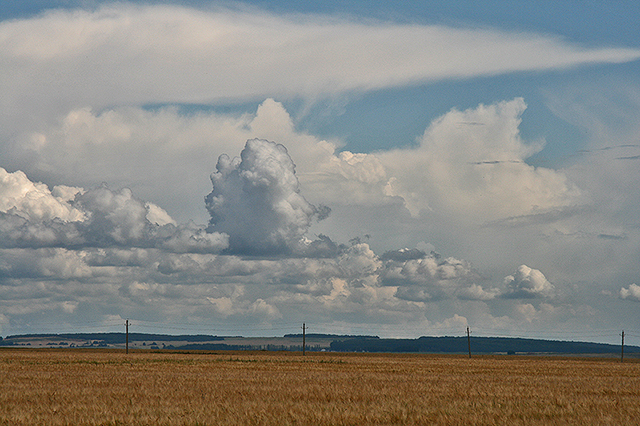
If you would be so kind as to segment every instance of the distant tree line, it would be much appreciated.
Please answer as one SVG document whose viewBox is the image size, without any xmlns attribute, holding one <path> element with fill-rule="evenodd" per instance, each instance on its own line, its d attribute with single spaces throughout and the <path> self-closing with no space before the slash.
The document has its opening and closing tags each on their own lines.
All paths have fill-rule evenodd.
<svg viewBox="0 0 640 426">
<path fill-rule="evenodd" d="M 337 338 L 341 339 L 350 338 L 362 338 L 375 339 L 379 339 L 379 337 L 374 335 L 346 335 L 332 334 L 310 333 L 306 333 L 306 338 L 321 338 L 325 339 L 330 338 Z M 302 332 L 297 334 L 285 334 L 284 337 L 287 338 L 302 338 Z"/>
<path fill-rule="evenodd" d="M 472 337 L 471 342 L 471 351 L 475 353 L 544 353 L 567 354 L 599 354 L 616 353 L 620 351 L 619 345 L 584 342 L 560 341 L 518 338 L 494 337 Z M 469 350 L 467 337 L 421 337 L 417 339 L 382 339 L 358 338 L 332 341 L 330 345 L 331 351 L 352 352 L 392 352 L 435 353 L 465 353 Z M 634 346 L 625 346 L 625 352 L 632 353 L 640 353 L 640 347 Z"/>
<path fill-rule="evenodd" d="M 434 353 L 467 353 L 469 342 L 466 337 L 422 337 L 415 339 L 389 339 L 376 336 L 321 334 L 306 334 L 307 338 L 328 339 L 329 351 L 342 352 Z M 611 354 L 620 352 L 620 345 L 604 344 L 598 343 L 499 337 L 472 337 L 470 341 L 471 352 L 478 354 L 499 353 L 514 354 L 519 353 L 582 354 Z M 167 345 L 161 343 L 162 349 L 181 350 L 198 350 L 213 351 L 236 350 L 302 351 L 302 334 L 286 334 L 284 338 L 300 338 L 300 345 L 280 344 L 277 341 L 266 345 L 238 344 L 228 344 L 223 342 L 225 337 L 210 335 L 175 335 L 136 333 L 129 333 L 129 341 L 153 342 L 148 346 L 153 349 L 159 348 L 158 342 L 172 342 Z M 12 335 L 0 340 L 0 346 L 22 345 L 28 339 L 44 339 L 55 341 L 57 345 L 66 345 L 70 341 L 84 341 L 91 346 L 105 347 L 109 345 L 120 345 L 125 343 L 125 333 L 69 333 L 67 334 L 44 334 Z M 640 354 L 640 347 L 625 345 L 624 352 L 630 354 Z M 306 345 L 305 349 L 311 351 L 324 350 L 320 345 Z M 187 343 L 182 345 L 176 344 L 177 341 Z"/>
<path fill-rule="evenodd" d="M 126 340 L 126 334 L 121 332 L 115 332 L 111 333 L 78 333 L 56 334 L 41 334 L 13 335 L 7 336 L 3 341 L 0 337 L 0 345 L 12 345 L 14 340 L 25 339 L 75 340 L 96 341 L 108 344 L 124 344 Z M 129 333 L 129 341 L 158 341 L 162 342 L 173 341 L 202 342 L 219 341 L 224 340 L 224 337 L 208 335 L 171 335 L 159 334 L 137 333 Z"/>
</svg>

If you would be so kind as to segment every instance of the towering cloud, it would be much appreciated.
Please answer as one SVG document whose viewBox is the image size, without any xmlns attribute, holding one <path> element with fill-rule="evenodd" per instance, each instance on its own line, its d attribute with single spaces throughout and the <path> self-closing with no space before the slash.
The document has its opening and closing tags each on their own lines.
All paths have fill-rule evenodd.
<svg viewBox="0 0 640 426">
<path fill-rule="evenodd" d="M 416 216 L 425 211 L 439 213 L 444 217 L 454 215 L 462 223 L 475 223 L 571 206 L 581 203 L 583 195 L 573 182 L 563 173 L 552 169 L 532 166 L 526 163 L 526 159 L 541 149 L 542 144 L 527 144 L 520 135 L 519 127 L 526 105 L 522 97 L 511 100 L 461 111 L 453 109 L 433 122 L 426 130 L 417 148 L 401 149 L 381 153 L 380 157 L 387 170 L 387 174 L 394 177 L 387 187 L 388 194 L 402 196 L 408 209 Z"/>
<path fill-rule="evenodd" d="M 514 274 L 505 277 L 504 281 L 508 288 L 504 296 L 508 298 L 526 298 L 549 297 L 553 295 L 555 288 L 546 278 L 543 273 L 538 270 L 529 267 L 525 265 L 521 265 Z"/>
<path fill-rule="evenodd" d="M 213 190 L 206 198 L 206 205 L 211 217 L 209 230 L 229 234 L 230 251 L 236 253 L 261 254 L 274 254 L 292 252 L 304 243 L 303 238 L 314 217 L 323 218 L 328 214 L 328 208 L 319 208 L 311 204 L 301 195 L 293 161 L 283 145 L 259 139 L 248 140 L 239 158 L 231 158 L 226 155 L 220 155 L 216 168 L 216 172 L 211 175 Z"/>
</svg>

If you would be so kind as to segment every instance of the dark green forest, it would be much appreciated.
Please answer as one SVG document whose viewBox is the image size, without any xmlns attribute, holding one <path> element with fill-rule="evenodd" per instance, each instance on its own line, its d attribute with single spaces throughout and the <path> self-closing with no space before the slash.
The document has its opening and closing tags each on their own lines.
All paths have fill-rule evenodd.
<svg viewBox="0 0 640 426">
<path fill-rule="evenodd" d="M 454 337 L 429 337 L 425 336 L 415 339 L 402 339 L 380 338 L 376 336 L 363 336 L 323 334 L 306 334 L 307 338 L 323 339 L 326 343 L 324 348 L 320 346 L 307 344 L 306 351 L 328 350 L 338 352 L 419 353 L 450 354 L 471 352 L 478 354 L 620 354 L 622 349 L 620 345 L 585 342 L 499 337 Z M 302 350 L 302 334 L 283 335 L 283 339 L 300 338 L 300 345 L 280 344 L 276 337 L 273 344 L 254 346 L 248 337 L 245 344 L 239 336 L 234 336 L 234 344 L 224 343 L 226 337 L 210 335 L 169 335 L 163 334 L 129 333 L 129 342 L 139 341 L 154 342 L 153 346 L 161 345 L 163 349 L 202 350 Z M 24 346 L 29 340 L 47 339 L 64 346 L 66 341 L 84 341 L 92 346 L 105 347 L 125 344 L 126 333 L 68 333 L 66 334 L 41 334 L 11 335 L 0 339 L 0 346 Z M 640 347 L 624 345 L 624 354 L 640 354 Z"/>
</svg>

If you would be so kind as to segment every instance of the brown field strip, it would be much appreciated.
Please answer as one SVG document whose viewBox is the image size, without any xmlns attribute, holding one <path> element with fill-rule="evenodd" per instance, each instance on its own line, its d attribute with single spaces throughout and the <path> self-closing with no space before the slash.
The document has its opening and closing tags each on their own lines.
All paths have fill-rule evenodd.
<svg viewBox="0 0 640 426">
<path fill-rule="evenodd" d="M 238 352 L 201 353 L 133 352 L 127 355 L 120 351 L 84 350 L 50 350 L 1 349 L 0 354 L 0 425 L 397 425 L 571 425 L 637 425 L 640 421 L 640 362 L 633 360 L 623 363 L 613 359 L 505 356 L 468 358 L 463 356 L 426 355 L 389 355 L 309 353 L 304 358 L 300 353 Z"/>
</svg>

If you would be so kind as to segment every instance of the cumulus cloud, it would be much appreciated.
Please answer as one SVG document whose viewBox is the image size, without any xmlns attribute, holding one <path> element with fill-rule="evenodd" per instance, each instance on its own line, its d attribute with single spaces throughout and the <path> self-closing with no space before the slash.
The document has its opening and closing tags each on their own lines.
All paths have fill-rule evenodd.
<svg viewBox="0 0 640 426">
<path fill-rule="evenodd" d="M 83 191 L 79 188 L 60 186 L 54 187 L 52 192 L 45 184 L 31 182 L 23 171 L 9 173 L 4 168 L 0 168 L 0 212 L 17 216 L 26 220 L 41 221 L 47 221 L 55 218 L 65 221 L 80 221 L 86 218 L 82 211 L 72 206 L 69 202 L 78 194 Z"/>
<path fill-rule="evenodd" d="M 51 181 L 92 188 L 104 181 L 115 187 L 129 187 L 142 199 L 163 200 L 162 206 L 182 221 L 208 219 L 198 200 L 209 191 L 206 177 L 219 153 L 236 153 L 248 139 L 259 137 L 285 144 L 296 162 L 307 199 L 313 203 L 375 205 L 400 201 L 415 215 L 430 209 L 458 215 L 474 206 L 474 220 L 519 215 L 534 207 L 540 210 L 575 202 L 573 187 L 560 173 L 542 168 L 534 169 L 521 162 L 529 151 L 478 140 L 483 136 L 507 143 L 523 107 L 486 106 L 475 112 L 453 111 L 429 129 L 421 143 L 423 150 L 407 150 L 383 156 L 336 150 L 336 144 L 297 131 L 285 108 L 268 97 L 286 98 L 348 90 L 368 90 L 456 76 L 471 76 L 615 60 L 631 60 L 637 52 L 630 50 L 580 48 L 552 38 L 481 30 L 374 22 L 366 23 L 315 16 L 281 17 L 255 11 L 243 12 L 220 9 L 204 11 L 175 6 L 136 6 L 117 4 L 90 11 L 55 11 L 35 18 L 0 23 L 2 67 L 0 133 L 8 142 L 0 146 L 4 165 Z M 255 114 L 182 113 L 177 107 L 139 108 L 141 104 L 194 103 L 267 98 Z M 483 155 L 467 155 L 459 146 L 466 137 L 484 149 Z M 463 170 L 466 177 L 450 179 L 453 170 Z M 412 165 L 428 176 L 414 176 Z M 448 146 L 461 157 L 455 158 L 445 151 Z M 524 199 L 520 190 L 530 191 L 534 195 Z M 174 167 L 178 164 L 189 164 L 189 168 Z M 457 139 L 444 142 L 440 136 Z"/>
<path fill-rule="evenodd" d="M 384 188 L 388 180 L 385 169 L 376 156 L 340 151 L 340 141 L 324 140 L 296 129 L 289 113 L 281 103 L 268 97 L 250 114 L 228 114 L 211 111 L 187 113 L 175 107 L 168 106 L 151 110 L 129 106 L 97 110 L 89 108 L 75 108 L 50 124 L 31 128 L 11 143 L 0 144 L 0 154 L 6 167 L 21 168 L 46 180 L 91 187 L 107 182 L 113 187 L 129 187 L 139 197 L 149 200 L 161 200 L 163 208 L 181 221 L 208 219 L 201 203 L 202 195 L 210 192 L 210 181 L 206 178 L 212 172 L 212 163 L 223 153 L 236 153 L 243 149 L 247 140 L 257 138 L 272 140 L 285 145 L 297 166 L 296 174 L 304 187 L 305 194 L 324 203 L 362 203 L 370 205 L 384 201 Z"/>
<path fill-rule="evenodd" d="M 640 286 L 639 286 L 634 283 L 635 284 L 631 284 L 628 288 L 621 288 L 619 294 L 621 299 L 627 299 L 640 302 Z"/>
<path fill-rule="evenodd" d="M 175 226 L 171 223 L 156 229 L 156 238 L 159 242 L 159 247 L 174 253 L 216 253 L 221 251 L 229 246 L 229 235 L 217 232 L 208 232 L 202 227 L 197 225 L 193 222 L 186 223 Z"/>
<path fill-rule="evenodd" d="M 481 280 L 482 278 L 469 262 L 450 257 L 442 259 L 440 255 L 434 252 L 429 254 L 417 249 L 402 249 L 384 253 L 381 257 L 385 264 L 380 271 L 380 280 L 382 285 L 397 287 L 396 296 L 404 300 L 421 301 L 437 300 L 447 298 L 457 298 L 467 300 L 491 300 L 497 295 L 497 289 L 485 290 L 476 282 Z"/>
<path fill-rule="evenodd" d="M 415 148 L 393 150 L 378 154 L 391 178 L 386 189 L 388 195 L 400 196 L 414 216 L 434 213 L 444 217 L 454 216 L 462 223 L 475 223 L 571 206 L 581 202 L 581 191 L 560 171 L 528 165 L 525 160 L 542 148 L 540 143 L 528 144 L 521 138 L 518 128 L 526 105 L 522 98 L 489 105 L 483 105 L 463 111 L 453 110 L 435 120 L 427 129 L 419 141 L 420 145 Z"/>
<path fill-rule="evenodd" d="M 500 293 L 499 289 L 494 288 L 489 290 L 486 290 L 481 286 L 477 284 L 472 284 L 468 287 L 465 287 L 459 290 L 457 294 L 460 299 L 471 300 L 490 300 L 495 298 Z"/>
<path fill-rule="evenodd" d="M 106 246 L 115 244 L 137 246 L 147 238 L 152 224 L 146 218 L 148 211 L 144 203 L 134 198 L 131 190 L 125 188 L 114 192 L 104 185 L 86 192 L 76 199 L 76 203 L 84 210 L 90 213 L 90 218 L 83 227 L 84 233 L 89 240 L 89 244 L 100 246 Z"/>
<path fill-rule="evenodd" d="M 535 307 L 531 304 L 519 304 L 515 306 L 515 312 L 526 322 L 530 323 L 537 317 L 538 313 Z"/>
<path fill-rule="evenodd" d="M 24 249 L 2 250 L 0 262 L 0 277 L 16 279 L 29 278 L 44 278 L 60 280 L 78 279 L 91 277 L 93 272 L 84 260 L 84 254 L 76 251 L 59 248 L 41 248 L 37 249 Z"/>
<path fill-rule="evenodd" d="M 10 174 L 0 167 L 0 234 L 2 238 L 0 245 L 4 247 L 70 247 L 74 248 L 91 247 L 136 247 L 159 248 L 180 253 L 185 252 L 219 252 L 228 246 L 228 236 L 217 232 L 208 232 L 192 223 L 179 226 L 163 209 L 152 203 L 142 201 L 134 197 L 132 191 L 126 188 L 114 191 L 104 185 L 87 190 L 73 187 L 57 186 L 51 192 L 45 184 L 31 182 L 21 170 Z"/>
<path fill-rule="evenodd" d="M 177 223 L 163 208 L 135 197 L 130 189 L 111 190 L 106 184 L 88 189 L 69 186 L 48 187 L 30 180 L 22 172 L 5 173 L 3 208 L 0 214 L 3 250 L 0 257 L 0 295 L 8 300 L 30 300 L 23 295 L 38 295 L 40 309 L 63 314 L 83 312 L 90 300 L 103 298 L 106 314 L 121 305 L 154 310 L 168 304 L 167 314 L 197 318 L 250 319 L 257 322 L 274 321 L 293 314 L 303 317 L 308 314 L 327 321 L 351 320 L 380 322 L 421 321 L 441 303 L 485 305 L 501 294 L 467 261 L 414 249 L 390 250 L 378 256 L 369 245 L 356 238 L 348 245 L 337 243 L 327 236 L 307 237 L 311 224 L 327 215 L 329 209 L 309 203 L 301 193 L 323 194 L 323 189 L 337 183 L 340 191 L 330 193 L 330 200 L 381 206 L 396 195 L 385 194 L 391 182 L 407 182 L 417 176 L 398 174 L 388 163 L 384 153 L 365 154 L 339 153 L 335 145 L 300 133 L 290 127 L 281 135 L 291 141 L 294 151 L 300 154 L 306 174 L 303 185 L 298 181 L 297 168 L 285 146 L 260 139 L 250 139 L 237 159 L 221 155 L 211 181 L 214 187 L 204 201 L 211 218 L 208 228 L 191 222 Z M 546 281 L 540 286 L 535 272 L 519 271 L 508 284 L 504 297 L 544 297 L 553 286 Z M 233 122 L 270 130 L 265 116 L 274 118 L 273 128 L 290 120 L 282 105 L 269 99 L 260 106 L 257 115 Z M 19 302 L 13 308 L 13 317 L 30 314 L 35 308 Z M 444 319 L 455 315 L 455 304 L 452 311 L 439 313 Z M 20 281 L 22 296 L 9 284 Z M 447 165 L 452 167 L 475 156 L 471 155 Z M 513 152 L 531 152 L 516 143 Z M 407 150 L 405 159 L 418 157 L 415 151 Z M 279 254 L 275 256 L 255 257 L 246 254 Z M 235 138 L 248 134 L 238 130 Z M 478 138 L 489 138 L 501 131 Z"/>
<path fill-rule="evenodd" d="M 340 151 L 339 142 L 323 140 L 295 129 L 290 116 L 281 103 L 268 98 L 258 108 L 255 114 L 236 116 L 210 112 L 186 115 L 171 107 L 150 111 L 129 107 L 97 112 L 82 109 L 71 113 L 60 123 L 42 131 L 42 143 L 28 142 L 38 135 L 32 134 L 7 153 L 9 163 L 25 163 L 39 175 L 79 184 L 78 175 L 97 186 L 104 181 L 131 188 L 148 199 L 158 199 L 175 215 L 182 215 L 184 221 L 196 219 L 203 221 L 200 197 L 210 191 L 205 178 L 211 171 L 211 161 L 222 153 L 239 152 L 250 138 L 269 138 L 283 144 L 296 163 L 295 175 L 308 201 L 316 205 L 377 207 L 384 206 L 404 206 L 413 216 L 455 221 L 461 224 L 493 223 L 497 220 L 571 209 L 584 202 L 585 194 L 561 171 L 527 165 L 525 159 L 540 148 L 540 143 L 526 143 L 519 135 L 520 116 L 526 107 L 523 100 L 517 99 L 462 111 L 453 110 L 434 121 L 425 132 L 418 147 L 371 153 Z M 172 220 L 150 212 L 147 216 L 160 224 Z M 189 169 L 174 166 L 189 163 Z M 468 125 L 469 121 L 483 125 Z"/>
<path fill-rule="evenodd" d="M 229 251 L 237 253 L 262 254 L 290 253 L 303 243 L 303 237 L 315 217 L 325 218 L 328 213 L 327 207 L 319 208 L 311 204 L 301 195 L 294 163 L 283 145 L 260 139 L 248 140 L 240 156 L 232 159 L 224 154 L 219 157 L 215 172 L 211 176 L 213 190 L 206 198 L 206 205 L 211 217 L 209 230 L 229 234 Z"/>
<path fill-rule="evenodd" d="M 555 293 L 555 287 L 546 278 L 543 273 L 538 270 L 529 267 L 525 265 L 521 265 L 514 274 L 504 278 L 504 283 L 507 287 L 507 291 L 502 296 L 508 298 L 527 298 L 550 297 Z"/>
</svg>

